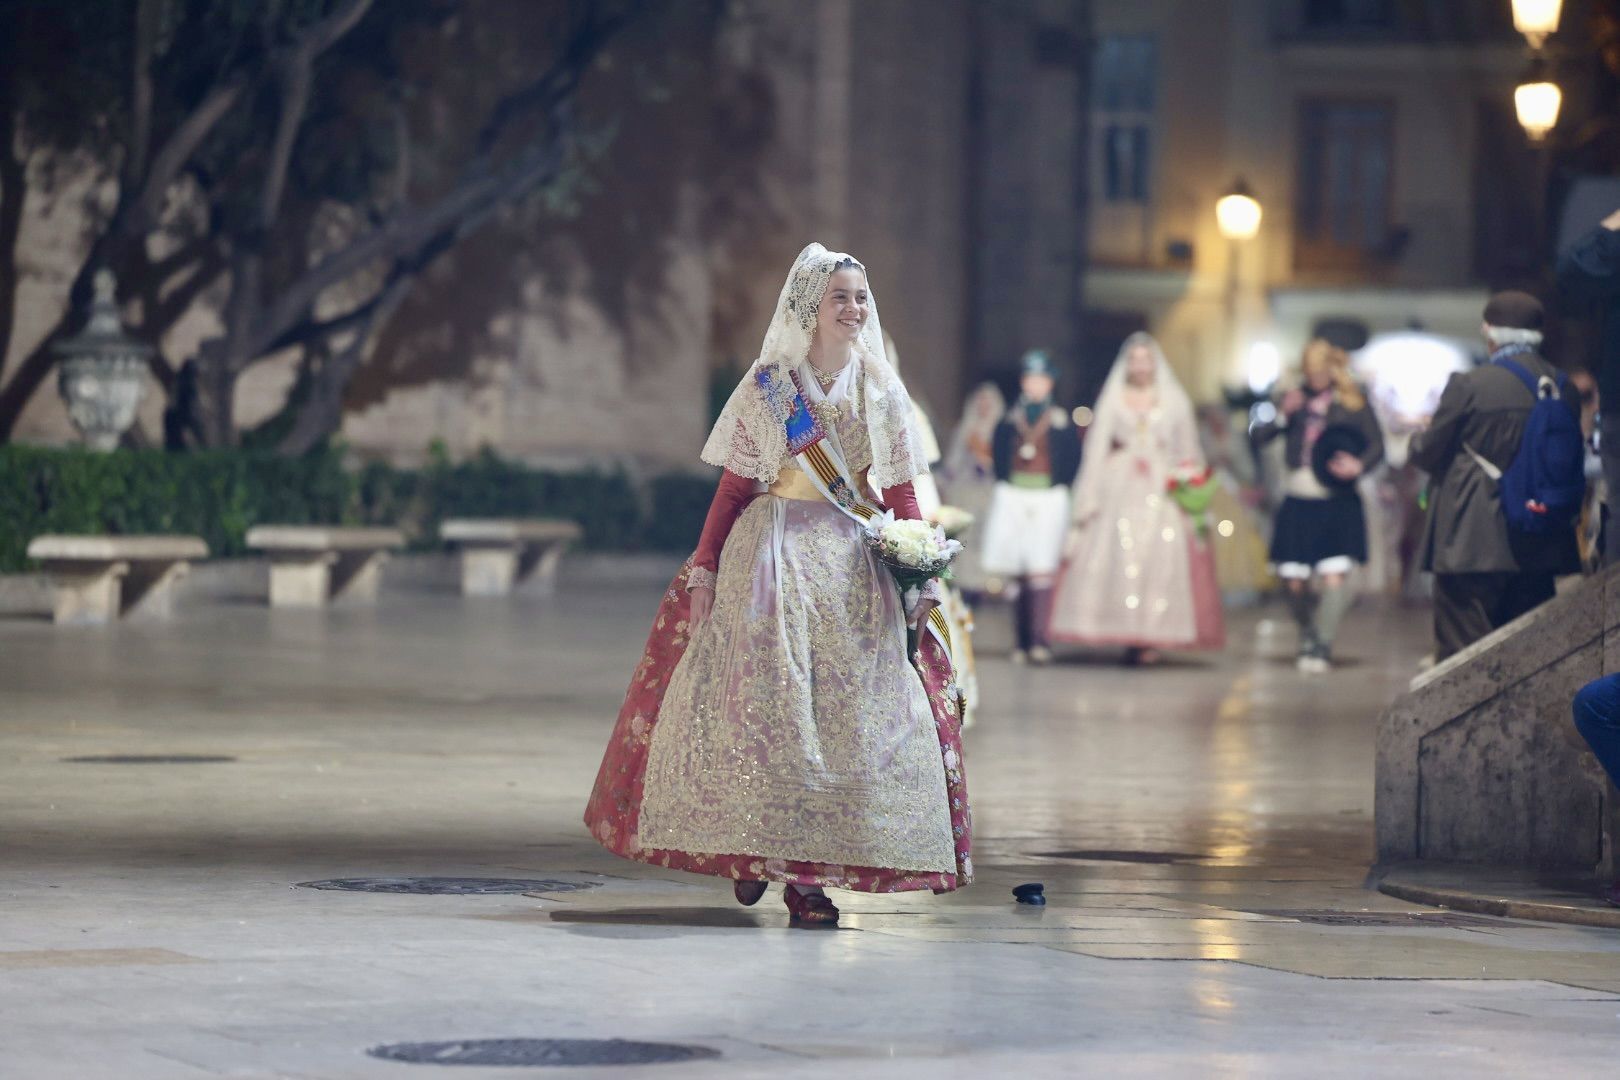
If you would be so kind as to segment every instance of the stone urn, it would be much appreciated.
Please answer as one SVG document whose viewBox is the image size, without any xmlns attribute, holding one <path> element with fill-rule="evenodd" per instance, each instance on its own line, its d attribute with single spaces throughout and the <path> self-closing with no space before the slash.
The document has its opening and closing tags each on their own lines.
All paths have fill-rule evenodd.
<svg viewBox="0 0 1620 1080">
<path fill-rule="evenodd" d="M 116 303 L 116 281 L 110 270 L 100 269 L 94 277 L 94 295 L 87 324 L 79 334 L 56 343 L 52 348 L 59 355 L 58 388 L 72 421 L 91 448 L 102 452 L 116 449 L 123 434 L 133 425 L 146 388 L 148 359 L 154 348 L 125 334 Z"/>
</svg>

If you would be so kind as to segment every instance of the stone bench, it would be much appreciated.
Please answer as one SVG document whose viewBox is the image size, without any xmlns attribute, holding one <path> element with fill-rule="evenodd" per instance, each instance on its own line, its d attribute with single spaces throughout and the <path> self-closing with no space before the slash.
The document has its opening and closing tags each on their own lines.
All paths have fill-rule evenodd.
<svg viewBox="0 0 1620 1080">
<path fill-rule="evenodd" d="M 508 595 L 515 586 L 533 580 L 544 591 L 553 587 L 557 563 L 568 545 L 581 539 L 584 531 L 576 522 L 558 519 L 446 519 L 441 526 L 441 538 L 460 547 L 462 594 L 469 596 Z"/>
<path fill-rule="evenodd" d="M 270 561 L 270 603 L 272 607 L 323 607 L 336 598 L 373 603 L 378 593 L 382 566 L 388 558 L 390 550 L 404 546 L 405 538 L 399 529 L 358 527 L 269 525 L 251 528 L 246 536 L 247 547 L 267 553 Z"/>
<path fill-rule="evenodd" d="M 209 548 L 200 537 L 173 535 L 125 536 L 43 535 L 30 541 L 27 556 L 41 563 L 52 584 L 55 623 L 93 625 L 111 623 L 124 615 L 166 617 L 172 614 L 175 583 L 188 572 L 190 561 L 207 557 Z"/>
</svg>

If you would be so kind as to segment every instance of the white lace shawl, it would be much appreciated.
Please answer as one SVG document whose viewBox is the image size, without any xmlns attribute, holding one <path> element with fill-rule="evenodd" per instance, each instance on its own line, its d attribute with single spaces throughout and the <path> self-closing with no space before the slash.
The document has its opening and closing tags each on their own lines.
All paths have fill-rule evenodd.
<svg viewBox="0 0 1620 1080">
<path fill-rule="evenodd" d="M 781 385 L 789 385 L 788 374 L 807 356 L 815 323 L 815 315 L 834 268 L 848 256 L 812 243 L 799 254 L 782 292 L 759 357 L 732 393 L 701 452 L 702 460 L 747 478 L 771 484 L 789 461 L 783 424 L 770 409 L 756 377 L 761 368 L 773 367 Z M 861 365 L 865 419 L 873 457 L 871 483 L 880 488 L 894 487 L 929 472 L 922 439 L 913 419 L 913 406 L 902 382 L 887 361 L 875 297 L 868 280 L 869 316 L 857 340 L 852 361 Z"/>
</svg>

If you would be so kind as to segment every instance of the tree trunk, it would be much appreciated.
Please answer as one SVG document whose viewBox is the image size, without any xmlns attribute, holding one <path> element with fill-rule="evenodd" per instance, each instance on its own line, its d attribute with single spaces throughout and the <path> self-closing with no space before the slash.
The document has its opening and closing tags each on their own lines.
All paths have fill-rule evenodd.
<svg viewBox="0 0 1620 1080">
<path fill-rule="evenodd" d="M 235 420 L 234 399 L 239 373 L 229 359 L 223 339 L 214 338 L 203 343 L 196 360 L 200 436 L 204 446 L 211 448 L 230 448 L 237 444 L 238 432 Z"/>
</svg>

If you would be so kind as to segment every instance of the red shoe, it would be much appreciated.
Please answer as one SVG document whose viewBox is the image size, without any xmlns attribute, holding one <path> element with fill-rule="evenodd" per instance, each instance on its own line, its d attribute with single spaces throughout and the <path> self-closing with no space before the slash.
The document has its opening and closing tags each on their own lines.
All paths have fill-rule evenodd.
<svg viewBox="0 0 1620 1080">
<path fill-rule="evenodd" d="M 746 906 L 753 906 L 763 897 L 768 887 L 768 881 L 756 881 L 736 880 L 734 884 L 734 895 L 739 904 Z"/>
<path fill-rule="evenodd" d="M 801 894 L 795 886 L 789 885 L 785 891 L 784 898 L 792 922 L 810 925 L 836 925 L 839 917 L 839 911 L 825 894 L 821 893 L 807 895 Z"/>
</svg>

